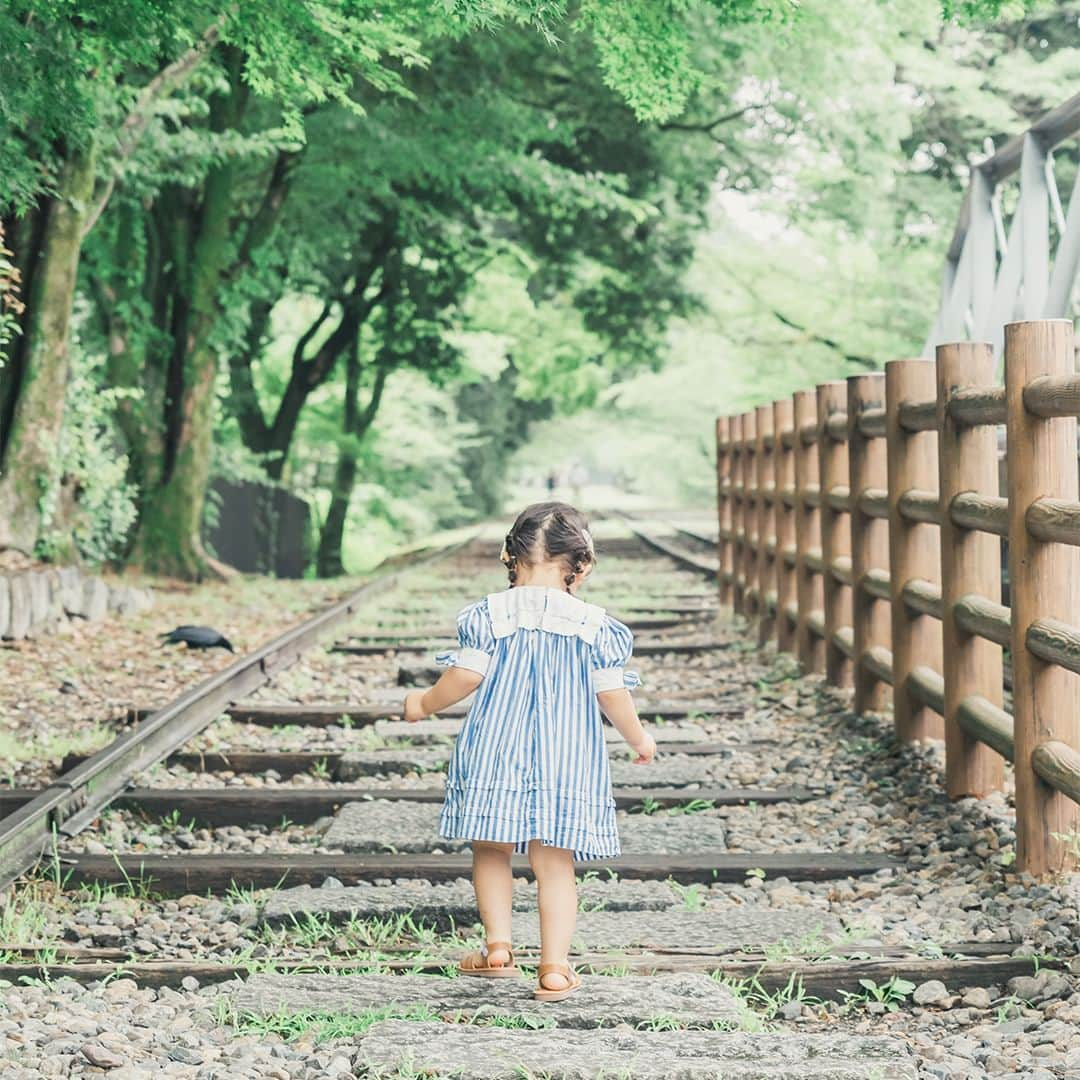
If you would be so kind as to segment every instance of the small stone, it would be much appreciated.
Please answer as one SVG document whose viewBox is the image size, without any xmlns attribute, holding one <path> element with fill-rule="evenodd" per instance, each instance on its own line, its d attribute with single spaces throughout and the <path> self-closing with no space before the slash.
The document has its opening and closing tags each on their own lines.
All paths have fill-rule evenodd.
<svg viewBox="0 0 1080 1080">
<path fill-rule="evenodd" d="M 105 996 L 109 999 L 114 1001 L 129 998 L 138 991 L 138 984 L 132 979 L 121 978 L 115 980 L 107 985 L 104 991 Z"/>
<path fill-rule="evenodd" d="M 785 1003 L 779 1010 L 779 1015 L 786 1020 L 794 1020 L 799 1018 L 802 1014 L 803 1004 L 796 1000 L 792 1000 Z"/>
<path fill-rule="evenodd" d="M 120 1055 L 99 1044 L 93 1043 L 86 1043 L 79 1049 L 83 1056 L 91 1065 L 104 1069 L 114 1069 L 125 1065 L 125 1059 Z"/>
<path fill-rule="evenodd" d="M 950 996 L 944 983 L 938 980 L 930 980 L 918 985 L 911 998 L 916 1004 L 924 1006 L 933 1005 L 942 1005 Z"/>
<path fill-rule="evenodd" d="M 973 987 L 965 992 L 962 997 L 962 1003 L 970 1008 L 981 1009 L 989 1009 L 991 1005 L 991 999 L 990 995 L 986 989 L 982 987 Z"/>
<path fill-rule="evenodd" d="M 195 977 L 191 975 L 187 975 L 181 979 L 181 986 L 185 991 L 193 992 L 199 989 L 200 985 L 199 980 Z"/>
<path fill-rule="evenodd" d="M 194 1065 L 198 1065 L 202 1064 L 204 1060 L 204 1056 L 193 1049 L 182 1045 L 177 1044 L 168 1048 L 167 1052 L 168 1056 L 171 1060 L 185 1064 Z"/>
</svg>

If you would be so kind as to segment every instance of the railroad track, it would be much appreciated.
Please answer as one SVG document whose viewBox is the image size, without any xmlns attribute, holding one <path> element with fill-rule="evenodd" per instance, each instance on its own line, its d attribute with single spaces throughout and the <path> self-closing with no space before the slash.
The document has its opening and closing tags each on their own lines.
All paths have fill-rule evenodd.
<svg viewBox="0 0 1080 1080">
<path fill-rule="evenodd" d="M 0 864 L 11 878 L 47 852 L 7 895 L 9 913 L 35 902 L 48 905 L 52 939 L 0 941 L 0 979 L 68 978 L 93 987 L 121 982 L 185 993 L 203 1014 L 252 1034 L 317 1027 L 363 1034 L 343 1052 L 351 1076 L 422 1075 L 514 1076 L 515 1062 L 558 1075 L 558 1054 L 584 1054 L 612 1075 L 663 1076 L 668 1056 L 679 1053 L 702 1075 L 753 1078 L 784 1066 L 790 1075 L 916 1077 L 915 1059 L 906 1040 L 847 1029 L 839 1039 L 834 1014 L 801 1017 L 801 997 L 837 1002 L 866 986 L 939 980 L 949 988 L 997 987 L 1033 971 L 1007 940 L 884 941 L 877 924 L 862 925 L 856 898 L 880 896 L 904 874 L 904 846 L 892 833 L 884 846 L 859 829 L 829 843 L 852 792 L 845 768 L 820 767 L 836 730 L 821 730 L 769 688 L 786 684 L 769 659 L 738 648 L 737 629 L 717 618 L 704 537 L 688 531 L 659 537 L 635 521 L 601 526 L 601 562 L 589 595 L 635 627 L 644 685 L 639 697 L 643 718 L 653 722 L 661 752 L 650 769 L 631 766 L 617 741 L 609 745 L 624 854 L 584 868 L 574 963 L 591 977 L 582 993 L 553 1009 L 533 1003 L 527 987 L 448 977 L 457 956 L 477 941 L 478 926 L 464 846 L 439 839 L 435 829 L 446 762 L 463 709 L 414 726 L 397 717 L 404 685 L 428 676 L 427 653 L 446 646 L 456 610 L 470 599 L 503 586 L 495 543 L 479 539 L 376 582 L 173 702 L 132 702 L 130 730 L 99 755 L 65 762 L 63 775 L 46 790 L 0 793 Z M 524 860 L 515 861 L 518 957 L 527 967 L 539 955 L 535 895 Z M 798 1016 L 801 1027 L 751 1037 L 738 1031 Z M 598 1028 L 620 1023 L 636 1029 L 617 1038 Z M 271 1070 L 242 1075 L 336 1075 Z"/>
</svg>

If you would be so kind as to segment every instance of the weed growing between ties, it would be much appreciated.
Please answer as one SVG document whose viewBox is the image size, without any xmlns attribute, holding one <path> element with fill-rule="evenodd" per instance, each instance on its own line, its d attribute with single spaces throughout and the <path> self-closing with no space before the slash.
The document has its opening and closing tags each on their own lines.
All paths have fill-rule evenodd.
<svg viewBox="0 0 1080 1080">
<path fill-rule="evenodd" d="M 457 973 L 447 962 L 447 950 L 457 951 L 470 946 L 477 947 L 482 939 L 473 931 L 465 932 L 452 925 L 446 934 L 407 913 L 383 917 L 360 918 L 354 914 L 344 921 L 328 915 L 303 913 L 291 916 L 283 924 L 259 926 L 241 949 L 229 955 L 229 961 L 259 973 L 303 970 L 307 972 L 349 974 L 389 974 L 395 971 L 417 973 L 430 972 L 433 967 Z"/>
<path fill-rule="evenodd" d="M 665 812 L 670 816 L 688 815 L 716 808 L 714 800 L 698 798 L 694 798 L 667 808 L 663 807 L 658 801 L 650 796 L 645 796 L 640 803 L 630 808 L 629 813 L 652 815 Z"/>
<path fill-rule="evenodd" d="M 708 899 L 707 889 L 700 883 L 683 884 L 670 877 L 666 883 L 680 899 L 682 911 L 698 911 L 703 910 L 707 907 Z"/>
<path fill-rule="evenodd" d="M 807 1006 L 818 1006 L 822 1004 L 821 999 L 808 994 L 800 976 L 792 972 L 785 985 L 771 992 L 761 982 L 761 967 L 756 974 L 743 978 L 735 978 L 719 970 L 713 972 L 711 977 L 731 993 L 738 1006 L 738 1016 L 735 1022 L 720 1021 L 717 1026 L 726 1025 L 726 1029 L 757 1033 L 771 1031 L 770 1022 L 776 1018 L 784 1006 L 793 1001 Z"/>
<path fill-rule="evenodd" d="M 316 1011 L 293 1013 L 283 1010 L 265 1015 L 247 1012 L 239 1013 L 230 999 L 223 997 L 216 1000 L 214 1019 L 221 1026 L 229 1027 L 238 1033 L 262 1036 L 276 1034 L 288 1041 L 298 1041 L 302 1036 L 315 1043 L 358 1036 L 380 1021 L 392 1019 L 419 1021 L 436 1021 L 444 1018 L 425 1005 L 403 1007 L 393 1003 L 352 1013 L 339 1013 L 327 1011 Z"/>
</svg>

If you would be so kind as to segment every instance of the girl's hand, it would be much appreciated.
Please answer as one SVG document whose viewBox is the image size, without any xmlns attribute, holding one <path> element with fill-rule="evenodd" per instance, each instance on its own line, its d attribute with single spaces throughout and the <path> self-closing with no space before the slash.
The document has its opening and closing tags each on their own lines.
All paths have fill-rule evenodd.
<svg viewBox="0 0 1080 1080">
<path fill-rule="evenodd" d="M 656 744 L 654 739 L 648 732 L 644 732 L 642 739 L 630 748 L 636 752 L 638 756 L 634 759 L 633 764 L 639 764 L 643 765 L 651 763 L 656 753 Z"/>
<path fill-rule="evenodd" d="M 416 690 L 409 693 L 406 697 L 404 705 L 404 719 L 410 723 L 416 723 L 423 719 L 428 715 L 422 707 L 423 691 Z"/>
</svg>

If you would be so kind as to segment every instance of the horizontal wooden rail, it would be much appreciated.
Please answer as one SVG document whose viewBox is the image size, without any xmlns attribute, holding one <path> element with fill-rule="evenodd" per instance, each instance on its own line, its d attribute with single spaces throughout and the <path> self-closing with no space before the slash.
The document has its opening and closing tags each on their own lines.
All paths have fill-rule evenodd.
<svg viewBox="0 0 1080 1080">
<path fill-rule="evenodd" d="M 1044 497 L 1034 501 L 1028 509 L 1026 516 L 1027 528 L 1033 537 L 1046 542 L 1055 542 L 1080 547 L 1080 502 L 1068 500 L 1054 499 Z"/>
<path fill-rule="evenodd" d="M 847 441 L 848 435 L 847 429 L 848 425 L 847 413 L 837 412 L 829 416 L 824 425 L 825 431 L 829 437 L 838 442 L 843 442 Z"/>
<path fill-rule="evenodd" d="M 901 493 L 898 502 L 900 512 L 903 516 L 912 521 L 933 524 L 940 524 L 940 514 L 939 497 L 936 492 L 914 489 Z"/>
<path fill-rule="evenodd" d="M 910 432 L 930 431 L 935 429 L 937 425 L 936 410 L 936 401 L 903 401 L 899 407 L 899 418 L 901 426 Z"/>
<path fill-rule="evenodd" d="M 1034 379 L 1023 388 L 1023 402 L 1028 411 L 1041 418 L 1080 417 L 1080 374 L 1070 373 L 1066 374 L 1045 375 Z"/>
<path fill-rule="evenodd" d="M 876 645 L 867 649 L 862 655 L 862 665 L 878 679 L 891 686 L 893 682 L 893 655 L 891 650 L 884 646 Z"/>
<path fill-rule="evenodd" d="M 904 602 L 909 609 L 920 614 L 928 615 L 940 621 L 943 617 L 942 598 L 941 587 L 932 582 L 916 578 L 908 581 L 903 585 L 902 594 Z"/>
<path fill-rule="evenodd" d="M 1032 765 L 1035 772 L 1054 789 L 1066 795 L 1074 801 L 1080 803 L 1080 753 L 1065 743 L 1055 740 L 1049 740 L 1038 745 L 1032 753 Z"/>
<path fill-rule="evenodd" d="M 857 420 L 858 428 L 861 434 L 869 438 L 886 437 L 886 412 L 884 407 L 872 407 L 863 410 L 859 415 Z"/>
<path fill-rule="evenodd" d="M 924 704 L 940 715 L 944 714 L 944 681 L 941 675 L 929 667 L 920 665 L 912 670 L 909 676 L 909 684 L 911 692 Z"/>
<path fill-rule="evenodd" d="M 827 503 L 832 508 L 839 511 L 850 511 L 851 505 L 850 489 L 845 485 L 836 485 L 828 490 L 826 494 Z"/>
<path fill-rule="evenodd" d="M 807 506 L 814 508 L 819 508 L 821 504 L 820 487 L 816 484 L 807 484 L 803 490 L 802 495 L 803 500 Z"/>
<path fill-rule="evenodd" d="M 845 626 L 840 628 L 833 634 L 832 639 L 835 645 L 844 655 L 850 659 L 854 656 L 854 631 L 852 626 Z"/>
<path fill-rule="evenodd" d="M 820 547 L 810 549 L 806 552 L 805 559 L 806 564 L 814 573 L 823 574 L 825 570 L 824 557 Z"/>
<path fill-rule="evenodd" d="M 1009 713 L 980 696 L 972 695 L 960 702 L 957 711 L 957 720 L 960 726 L 968 735 L 990 747 L 1008 761 L 1014 760 L 1014 743 L 1013 720 Z"/>
<path fill-rule="evenodd" d="M 863 586 L 870 595 L 876 598 L 888 601 L 891 599 L 891 578 L 888 571 L 872 568 L 863 575 Z"/>
<path fill-rule="evenodd" d="M 949 512 L 953 523 L 961 527 L 1004 537 L 1008 535 L 1008 503 L 1004 497 L 984 495 L 973 492 L 965 492 L 955 496 L 949 506 Z"/>
<path fill-rule="evenodd" d="M 947 408 L 949 416 L 959 425 L 968 427 L 985 426 L 1004 424 L 1006 419 L 1004 387 L 969 387 L 955 390 L 948 399 Z"/>
<path fill-rule="evenodd" d="M 1040 618 L 1029 624 L 1026 635 L 1027 649 L 1033 654 L 1043 660 L 1076 673 L 1080 673 L 1080 628 L 1052 618 Z"/>
<path fill-rule="evenodd" d="M 889 505 L 888 490 L 877 488 L 867 488 L 859 495 L 859 509 L 869 517 L 887 520 Z"/>
<path fill-rule="evenodd" d="M 808 627 L 813 634 L 820 639 L 824 639 L 825 635 L 825 621 L 824 612 L 819 609 L 815 609 L 808 614 L 807 619 L 807 623 Z"/>
<path fill-rule="evenodd" d="M 1008 607 L 975 594 L 967 594 L 955 603 L 953 610 L 957 625 L 966 632 L 1008 648 L 1011 638 L 1011 619 Z"/>
<path fill-rule="evenodd" d="M 819 436 L 818 427 L 815 421 L 809 421 L 799 426 L 798 436 L 804 446 L 811 446 L 818 442 Z"/>
<path fill-rule="evenodd" d="M 830 572 L 835 579 L 842 584 L 849 586 L 853 584 L 852 561 L 850 556 L 838 556 L 832 563 L 830 567 Z"/>
</svg>

